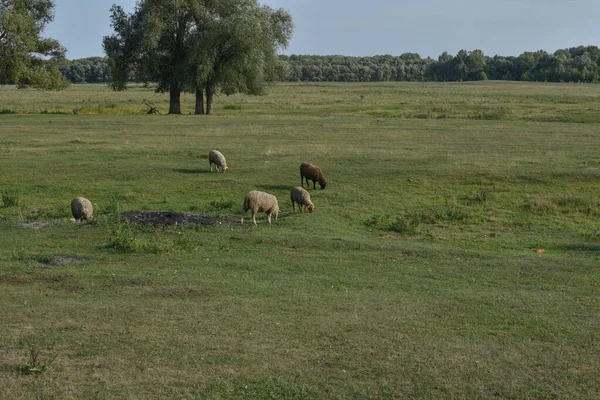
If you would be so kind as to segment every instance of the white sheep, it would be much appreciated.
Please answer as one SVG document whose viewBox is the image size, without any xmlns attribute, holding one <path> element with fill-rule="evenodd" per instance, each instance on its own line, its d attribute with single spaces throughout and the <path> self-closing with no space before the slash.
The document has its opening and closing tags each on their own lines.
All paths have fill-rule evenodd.
<svg viewBox="0 0 600 400">
<path fill-rule="evenodd" d="M 217 173 L 220 169 L 222 173 L 223 172 L 227 169 L 228 169 L 224 155 L 220 152 L 216 150 L 213 150 L 209 152 L 209 161 L 211 172 L 213 171 L 213 164 L 215 165 Z"/>
<path fill-rule="evenodd" d="M 309 192 L 305 189 L 301 187 L 295 187 L 291 188 L 290 196 L 294 213 L 295 211 L 295 203 L 297 203 L 299 207 L 300 212 L 304 214 L 304 209 L 308 210 L 309 214 L 313 212 L 315 207 L 311 200 Z"/>
<path fill-rule="evenodd" d="M 90 222 L 93 218 L 93 208 L 92 203 L 87 199 L 82 197 L 78 197 L 73 199 L 71 203 L 71 209 L 73 217 L 77 223 L 82 220 Z"/>
<path fill-rule="evenodd" d="M 241 220 L 241 224 L 243 225 L 245 213 L 249 210 L 251 210 L 253 222 L 256 226 L 256 214 L 261 211 L 266 213 L 269 225 L 271 222 L 271 215 L 274 214 L 276 221 L 279 211 L 278 202 L 275 196 L 264 192 L 252 190 L 246 194 L 243 205 L 243 212 Z"/>
</svg>

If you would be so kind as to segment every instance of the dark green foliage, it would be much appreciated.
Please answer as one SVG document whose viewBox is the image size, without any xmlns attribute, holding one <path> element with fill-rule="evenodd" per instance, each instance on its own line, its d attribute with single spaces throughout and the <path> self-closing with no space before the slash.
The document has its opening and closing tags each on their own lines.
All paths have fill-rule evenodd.
<svg viewBox="0 0 600 400">
<path fill-rule="evenodd" d="M 0 0 L 0 84 L 8 83 L 15 84 L 19 87 L 32 87 L 51 90 L 64 89 L 69 83 L 57 68 L 57 61 L 63 58 L 66 51 L 57 40 L 43 37 L 44 28 L 54 19 L 54 2 L 50 0 Z"/>
<path fill-rule="evenodd" d="M 196 114 L 213 114 L 213 95 L 220 92 L 231 94 L 238 92 L 250 94 L 263 94 L 266 83 L 275 81 L 281 74 L 281 64 L 276 52 L 288 44 L 293 26 L 290 15 L 282 9 L 274 10 L 267 6 L 262 6 L 255 0 L 231 0 L 219 2 L 191 1 L 139 1 L 135 10 L 132 14 L 125 13 L 121 6 L 114 5 L 111 9 L 111 25 L 116 33 L 103 39 L 103 46 L 108 57 L 111 71 L 111 86 L 117 90 L 125 89 L 127 82 L 134 80 L 140 82 L 158 82 L 157 92 L 169 92 L 170 98 L 169 114 L 181 114 L 180 95 L 183 91 L 197 93 Z M 203 98 L 206 94 L 206 112 Z"/>
<path fill-rule="evenodd" d="M 421 58 L 418 54 L 408 53 L 398 56 L 387 55 L 368 57 L 293 55 L 280 55 L 273 77 L 280 81 L 341 82 L 427 81 L 462 81 L 493 80 L 567 82 L 600 82 L 600 49 L 595 46 L 580 46 L 574 48 L 559 50 L 552 54 L 543 51 L 533 52 L 526 52 L 517 57 L 496 55 L 492 57 L 485 56 L 480 50 L 468 52 L 462 49 L 455 57 L 445 52 L 435 60 L 428 58 Z M 108 82 L 111 78 L 108 58 L 94 57 L 83 59 L 59 62 L 59 69 L 71 83 L 83 83 Z M 152 82 L 157 82 L 151 73 L 139 75 Z M 124 74 L 125 80 L 136 80 L 135 74 Z"/>
<path fill-rule="evenodd" d="M 580 46 L 572 48 L 559 50 L 552 54 L 542 51 L 524 53 L 517 57 L 496 56 L 492 57 L 485 56 L 481 50 L 468 51 L 460 50 L 455 57 L 445 52 L 439 56 L 437 61 L 430 58 L 422 59 L 418 54 L 406 53 L 400 56 L 388 55 L 369 57 L 323 56 L 305 56 L 301 55 L 279 56 L 289 64 L 289 70 L 286 81 L 305 81 L 318 82 L 322 81 L 345 82 L 417 81 L 460 81 L 499 80 L 532 81 L 565 82 L 600 82 L 600 49 L 595 46 Z"/>
<path fill-rule="evenodd" d="M 105 57 L 92 57 L 90 58 L 78 59 L 70 61 L 66 60 L 59 63 L 58 67 L 62 74 L 72 83 L 104 83 L 109 81 L 110 77 L 110 71 L 108 59 Z"/>
<path fill-rule="evenodd" d="M 19 205 L 20 201 L 20 197 L 21 195 L 19 190 L 13 189 L 8 188 L 3 190 L 2 191 L 2 202 L 4 207 L 14 207 Z"/>
</svg>

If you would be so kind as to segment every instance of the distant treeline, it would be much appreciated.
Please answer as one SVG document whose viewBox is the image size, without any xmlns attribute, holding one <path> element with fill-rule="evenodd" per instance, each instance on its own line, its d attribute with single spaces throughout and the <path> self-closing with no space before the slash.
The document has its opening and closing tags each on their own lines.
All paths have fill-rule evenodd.
<svg viewBox="0 0 600 400">
<path fill-rule="evenodd" d="M 110 70 L 107 57 L 92 57 L 91 58 L 87 58 L 71 60 L 64 60 L 58 63 L 58 67 L 62 74 L 72 83 L 107 83 L 110 79 Z"/>
<path fill-rule="evenodd" d="M 366 57 L 298 55 L 280 56 L 281 60 L 287 63 L 288 69 L 283 81 L 294 82 L 372 82 L 395 81 L 435 81 L 440 82 L 457 81 L 498 80 L 555 82 L 600 82 L 600 49 L 595 46 L 580 46 L 549 53 L 545 51 L 526 52 L 516 57 L 510 56 L 485 56 L 481 50 L 470 51 L 462 50 L 454 56 L 445 52 L 436 59 L 424 58 L 415 53 L 406 53 L 399 56 L 386 55 Z M 109 81 L 110 73 L 106 57 L 93 57 L 62 62 L 58 69 L 73 83 L 100 83 Z"/>
</svg>

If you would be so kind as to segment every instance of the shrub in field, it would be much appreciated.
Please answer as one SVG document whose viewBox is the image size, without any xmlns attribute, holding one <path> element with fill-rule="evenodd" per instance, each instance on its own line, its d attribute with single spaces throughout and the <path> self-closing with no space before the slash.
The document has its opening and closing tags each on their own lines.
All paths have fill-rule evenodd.
<svg viewBox="0 0 600 400">
<path fill-rule="evenodd" d="M 21 365 L 19 369 L 24 374 L 32 374 L 41 373 L 49 369 L 51 365 L 54 361 L 58 354 L 56 354 L 52 357 L 44 360 L 40 357 L 40 351 L 34 346 L 30 346 L 29 351 L 28 361 Z"/>
<path fill-rule="evenodd" d="M 119 223 L 111 229 L 111 238 L 108 244 L 108 247 L 124 253 L 136 253 L 140 251 L 142 247 L 138 240 L 134 237 L 131 225 Z"/>
<path fill-rule="evenodd" d="M 196 243 L 181 232 L 174 232 L 177 236 L 174 240 L 165 238 L 163 232 L 158 236 L 151 238 L 143 238 L 137 237 L 134 233 L 135 226 L 130 223 L 126 223 L 118 222 L 110 228 L 110 238 L 107 247 L 122 253 L 155 254 L 172 253 L 182 251 L 189 252 L 195 249 Z"/>
<path fill-rule="evenodd" d="M 445 207 L 437 209 L 433 209 L 421 211 L 408 212 L 395 217 L 385 214 L 374 215 L 365 221 L 366 226 L 408 235 L 417 234 L 419 226 L 424 225 L 431 225 L 446 221 L 447 222 L 460 221 L 466 219 L 467 215 L 453 206 L 447 205 Z"/>
<path fill-rule="evenodd" d="M 488 194 L 489 193 L 485 190 L 480 190 L 480 191 L 475 193 L 473 199 L 474 202 L 479 203 L 483 203 L 487 201 L 489 197 Z"/>
<path fill-rule="evenodd" d="M 213 210 L 219 211 L 224 210 L 230 210 L 234 208 L 240 208 L 238 207 L 238 203 L 232 200 L 229 200 L 222 199 L 218 200 L 213 200 L 209 202 L 209 207 Z"/>
<path fill-rule="evenodd" d="M 20 193 L 18 190 L 12 189 L 4 189 L 2 192 L 2 202 L 4 207 L 14 207 L 19 205 L 20 203 Z"/>
</svg>

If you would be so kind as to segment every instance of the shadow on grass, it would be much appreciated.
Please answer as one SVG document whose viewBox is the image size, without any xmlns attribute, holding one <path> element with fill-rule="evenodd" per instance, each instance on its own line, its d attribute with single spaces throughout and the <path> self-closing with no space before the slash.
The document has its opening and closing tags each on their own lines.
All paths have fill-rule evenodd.
<svg viewBox="0 0 600 400">
<path fill-rule="evenodd" d="M 196 174 L 211 173 L 211 171 L 206 169 L 174 169 L 173 171 L 178 173 L 187 174 Z"/>
<path fill-rule="evenodd" d="M 565 251 L 570 251 L 593 252 L 600 252 L 600 244 L 581 243 L 583 244 L 568 244 L 560 246 L 558 246 L 558 249 Z"/>
<path fill-rule="evenodd" d="M 258 184 L 257 189 L 264 190 L 289 190 L 294 186 L 292 185 L 259 185 Z"/>
</svg>

